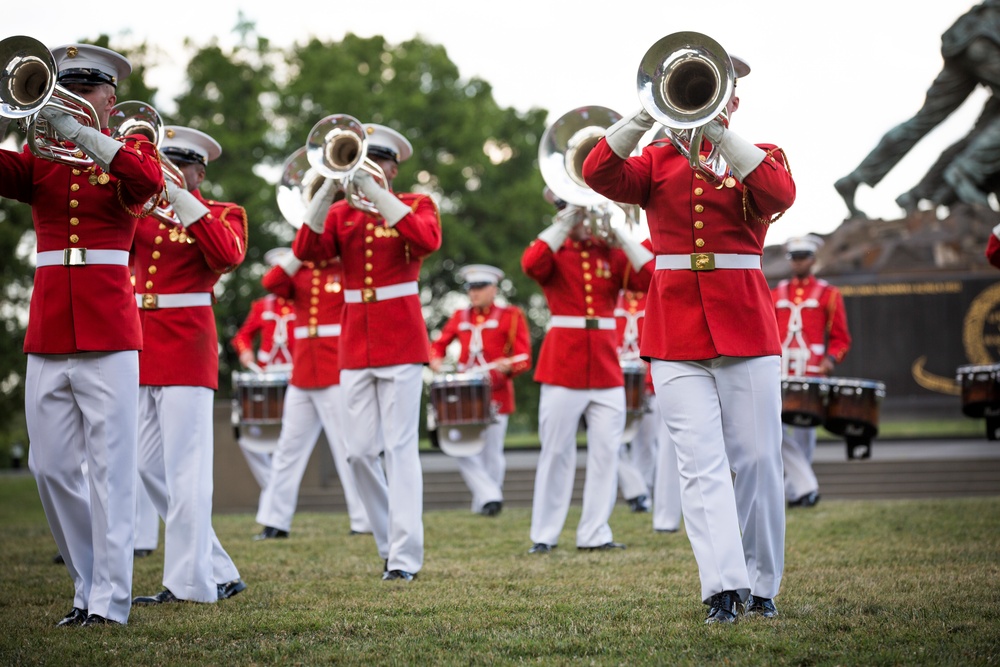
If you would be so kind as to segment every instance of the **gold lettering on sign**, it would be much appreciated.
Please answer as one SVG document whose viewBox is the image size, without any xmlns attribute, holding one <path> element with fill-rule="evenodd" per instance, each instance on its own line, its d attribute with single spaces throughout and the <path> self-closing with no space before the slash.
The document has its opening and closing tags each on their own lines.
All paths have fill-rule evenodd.
<svg viewBox="0 0 1000 667">
<path fill-rule="evenodd" d="M 960 293 L 963 285 L 960 281 L 944 281 L 942 282 L 905 283 L 889 283 L 858 285 L 838 285 L 838 288 L 845 297 L 860 297 L 898 295 L 926 295 Z"/>
</svg>

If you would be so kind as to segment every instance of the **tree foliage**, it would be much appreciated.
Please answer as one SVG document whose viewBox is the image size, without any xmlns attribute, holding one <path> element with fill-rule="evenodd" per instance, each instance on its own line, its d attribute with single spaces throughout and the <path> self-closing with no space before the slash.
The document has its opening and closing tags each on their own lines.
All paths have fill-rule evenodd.
<svg viewBox="0 0 1000 667">
<path fill-rule="evenodd" d="M 505 290 L 509 300 L 537 313 L 527 302 L 539 290 L 520 270 L 520 254 L 546 223 L 551 210 L 541 196 L 543 182 L 536 167 L 538 142 L 545 128 L 546 110 L 522 112 L 497 106 L 488 81 L 462 78 L 442 46 L 415 39 L 393 45 L 380 36 L 365 38 L 349 34 L 339 43 L 313 39 L 284 48 L 274 47 L 253 25 L 242 21 L 237 27 L 240 43 L 228 50 L 214 42 L 195 47 L 186 68 L 188 87 L 173 101 L 177 107 L 164 122 L 195 127 L 215 137 L 223 147 L 223 156 L 210 164 L 202 191 L 207 197 L 244 205 L 250 222 L 247 261 L 222 280 L 216 310 L 220 336 L 222 388 L 236 361 L 227 343 L 249 310 L 250 301 L 262 294 L 263 254 L 272 247 L 289 245 L 296 229 L 281 217 L 276 202 L 275 180 L 286 157 L 305 144 L 311 126 L 329 114 L 345 114 L 394 127 L 411 141 L 415 155 L 401 166 L 393 187 L 398 191 L 416 190 L 431 194 L 439 204 L 443 229 L 443 247 L 425 261 L 421 282 L 428 329 L 435 332 L 450 314 L 454 301 L 443 297 L 459 288 L 454 272 L 465 263 L 491 263 L 506 271 Z M 20 245 L 33 247 L 29 208 L 15 202 L 0 201 L 0 252 L 5 259 L 1 272 L 6 342 L 0 353 L 0 410 L 0 442 L 11 439 L 16 426 L 10 415 L 23 413 L 21 386 L 23 323 L 12 314 L 25 311 L 32 270 L 14 251 Z M 119 88 L 119 100 L 136 99 L 163 105 L 159 92 L 145 83 L 151 48 L 144 44 L 125 52 L 133 62 L 134 72 Z M 537 389 L 527 376 L 518 379 L 519 413 L 512 422 L 512 429 L 535 424 Z M 93 43 L 116 49 L 103 35 Z M 539 322 L 532 327 L 536 345 L 540 335 Z"/>
</svg>

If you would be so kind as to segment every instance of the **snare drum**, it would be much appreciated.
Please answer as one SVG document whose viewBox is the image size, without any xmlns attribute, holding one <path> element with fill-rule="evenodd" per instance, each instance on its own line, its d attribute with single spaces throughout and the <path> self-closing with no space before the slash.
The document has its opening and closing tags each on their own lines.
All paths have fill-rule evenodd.
<svg viewBox="0 0 1000 667">
<path fill-rule="evenodd" d="M 488 424 L 496 421 L 495 412 L 491 404 L 491 387 L 489 377 L 483 373 L 468 372 L 437 375 L 432 380 L 430 386 L 430 402 L 434 410 L 434 417 L 438 426 L 443 427 L 473 424 Z"/>
<path fill-rule="evenodd" d="M 647 363 L 639 358 L 634 360 L 624 360 L 620 361 L 623 374 L 626 399 L 626 414 L 631 415 L 643 414 L 646 409 L 646 389 Z"/>
<path fill-rule="evenodd" d="M 826 419 L 829 388 L 830 384 L 827 378 L 815 377 L 789 377 L 782 380 L 782 406 L 781 419 L 784 424 L 800 427 L 814 427 L 823 423 Z"/>
<path fill-rule="evenodd" d="M 885 396 L 885 384 L 872 380 L 852 378 L 828 378 L 829 388 L 825 428 L 832 433 L 856 439 L 869 440 L 878 434 L 880 405 Z"/>
<path fill-rule="evenodd" d="M 236 371 L 232 375 L 234 403 L 238 410 L 238 420 L 240 424 L 281 424 L 285 393 L 291 374 L 286 371 L 266 371 L 262 373 Z"/>
<path fill-rule="evenodd" d="M 975 418 L 1000 415 L 1000 364 L 994 365 L 978 365 L 962 366 L 957 369 L 957 379 L 961 385 L 962 413 L 967 416 Z"/>
</svg>

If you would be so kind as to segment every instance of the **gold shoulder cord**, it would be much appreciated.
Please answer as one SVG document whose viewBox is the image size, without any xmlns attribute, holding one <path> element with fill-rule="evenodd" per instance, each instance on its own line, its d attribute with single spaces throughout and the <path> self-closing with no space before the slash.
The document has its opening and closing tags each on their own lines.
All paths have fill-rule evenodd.
<svg viewBox="0 0 1000 667">
<path fill-rule="evenodd" d="M 770 219 L 763 217 L 756 212 L 750 198 L 749 188 L 744 187 L 742 200 L 744 217 L 745 220 L 752 220 L 763 224 L 770 225 L 777 221 L 784 215 L 785 211 L 780 212 Z M 776 149 L 780 154 L 785 168 L 791 176 L 791 170 L 785 152 L 780 148 Z M 769 150 L 766 155 L 773 160 L 773 151 Z"/>
</svg>

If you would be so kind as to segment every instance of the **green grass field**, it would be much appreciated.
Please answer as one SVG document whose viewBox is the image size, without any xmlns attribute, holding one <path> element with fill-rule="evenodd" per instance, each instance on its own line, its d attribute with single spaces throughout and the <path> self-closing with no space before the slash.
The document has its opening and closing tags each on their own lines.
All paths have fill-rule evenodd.
<svg viewBox="0 0 1000 667">
<path fill-rule="evenodd" d="M 304 514 L 296 516 L 291 539 L 261 543 L 249 539 L 258 528 L 252 515 L 216 515 L 215 528 L 250 587 L 242 594 L 214 605 L 179 604 L 134 609 L 127 627 L 57 628 L 53 625 L 71 607 L 72 585 L 64 567 L 50 562 L 55 551 L 31 477 L 0 475 L 0 520 L 5 530 L 0 546 L 0 665 L 322 665 L 326 664 L 465 665 L 530 663 L 552 665 L 994 665 L 1000 663 L 1000 612 L 996 603 L 1000 573 L 1000 497 L 907 501 L 823 501 L 815 508 L 788 511 L 786 569 L 776 620 L 752 619 L 726 628 L 704 626 L 696 567 L 685 534 L 654 534 L 649 515 L 632 514 L 620 505 L 611 520 L 616 540 L 629 544 L 626 552 L 581 553 L 572 546 L 580 508 L 572 509 L 558 549 L 546 556 L 527 555 L 530 510 L 509 508 L 493 520 L 458 510 L 425 513 L 426 563 L 415 583 L 381 582 L 382 565 L 370 536 L 350 536 L 344 514 Z M 134 593 L 147 595 L 161 590 L 162 546 L 152 556 L 136 561 Z"/>
</svg>

